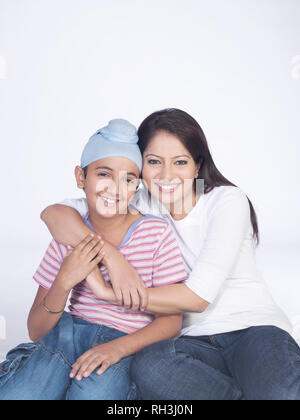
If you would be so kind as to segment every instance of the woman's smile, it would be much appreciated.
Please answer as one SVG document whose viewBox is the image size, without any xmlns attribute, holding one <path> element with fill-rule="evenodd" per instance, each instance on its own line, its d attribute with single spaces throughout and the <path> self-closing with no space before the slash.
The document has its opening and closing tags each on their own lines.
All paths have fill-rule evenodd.
<svg viewBox="0 0 300 420">
<path fill-rule="evenodd" d="M 181 184 L 181 181 L 180 183 L 176 183 L 170 184 L 158 182 L 154 182 L 155 184 L 158 188 L 160 192 L 165 193 L 173 193 L 178 189 Z"/>
</svg>

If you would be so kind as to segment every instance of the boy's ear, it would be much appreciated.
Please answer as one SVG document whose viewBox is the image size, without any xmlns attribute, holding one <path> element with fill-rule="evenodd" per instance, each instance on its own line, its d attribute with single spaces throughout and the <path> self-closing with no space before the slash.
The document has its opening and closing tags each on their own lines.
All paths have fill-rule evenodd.
<svg viewBox="0 0 300 420">
<path fill-rule="evenodd" d="M 83 189 L 84 189 L 85 185 L 85 177 L 83 169 L 79 166 L 76 166 L 75 171 L 75 175 L 78 188 Z"/>
</svg>

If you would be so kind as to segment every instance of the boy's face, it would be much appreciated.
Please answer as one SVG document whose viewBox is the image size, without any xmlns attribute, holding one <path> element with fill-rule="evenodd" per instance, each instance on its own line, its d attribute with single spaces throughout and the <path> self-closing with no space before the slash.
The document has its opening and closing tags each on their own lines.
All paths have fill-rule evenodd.
<svg viewBox="0 0 300 420">
<path fill-rule="evenodd" d="M 109 218 L 113 216 L 128 213 L 128 206 L 136 191 L 139 181 L 139 170 L 135 163 L 127 158 L 119 157 L 109 157 L 97 161 L 89 165 L 87 171 L 87 175 L 85 178 L 83 169 L 76 167 L 75 173 L 78 187 L 84 189 L 88 203 L 89 209 L 96 212 L 103 217 Z"/>
</svg>

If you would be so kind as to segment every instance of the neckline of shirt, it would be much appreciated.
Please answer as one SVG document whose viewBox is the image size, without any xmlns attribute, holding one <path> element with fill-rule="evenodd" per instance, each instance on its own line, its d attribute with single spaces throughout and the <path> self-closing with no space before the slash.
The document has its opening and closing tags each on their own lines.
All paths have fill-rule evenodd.
<svg viewBox="0 0 300 420">
<path fill-rule="evenodd" d="M 131 224 L 123 239 L 121 244 L 117 249 L 119 250 L 125 246 L 127 244 L 131 237 L 133 232 L 140 223 L 147 218 L 156 217 L 148 214 L 146 214 L 144 215 Z M 94 233 L 95 231 L 89 220 L 89 213 L 85 216 L 84 221 L 85 223 Z"/>
</svg>

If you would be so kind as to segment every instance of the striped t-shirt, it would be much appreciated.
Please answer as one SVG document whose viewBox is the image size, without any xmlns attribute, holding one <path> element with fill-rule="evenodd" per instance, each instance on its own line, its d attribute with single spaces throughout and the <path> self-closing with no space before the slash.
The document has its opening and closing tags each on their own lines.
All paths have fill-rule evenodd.
<svg viewBox="0 0 300 420">
<path fill-rule="evenodd" d="M 140 218 L 131 226 L 121 245 L 119 250 L 137 271 L 147 287 L 156 287 L 185 281 L 188 277 L 177 241 L 168 223 L 160 218 L 146 215 Z M 153 321 L 154 315 L 150 313 L 134 312 L 107 301 L 97 298 L 88 286 L 87 282 L 83 281 L 73 288 L 69 309 L 71 315 L 78 317 L 90 322 L 107 326 L 127 333 L 131 333 L 143 328 Z M 57 275 L 68 251 L 67 247 L 53 240 L 49 246 L 39 267 L 34 276 L 34 280 L 45 289 L 49 290 Z M 100 265 L 100 269 L 105 280 L 110 281 L 106 267 Z"/>
</svg>

